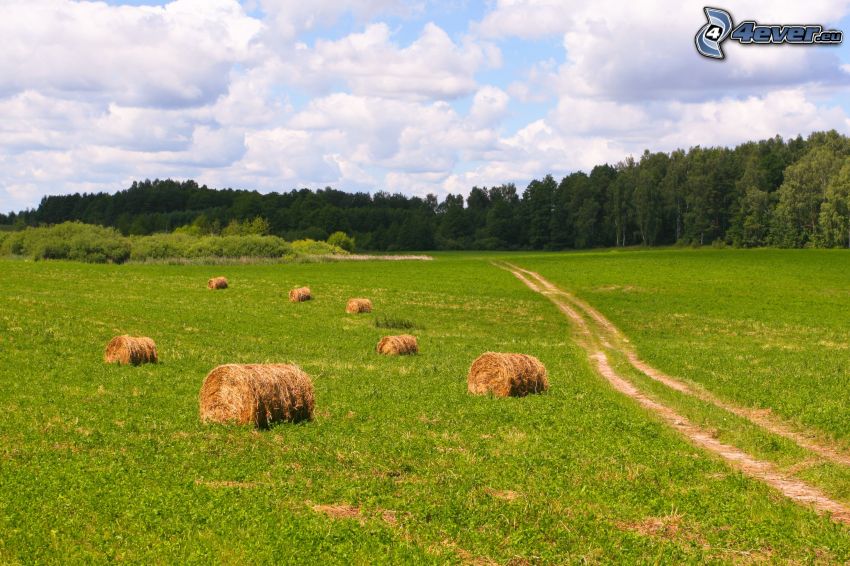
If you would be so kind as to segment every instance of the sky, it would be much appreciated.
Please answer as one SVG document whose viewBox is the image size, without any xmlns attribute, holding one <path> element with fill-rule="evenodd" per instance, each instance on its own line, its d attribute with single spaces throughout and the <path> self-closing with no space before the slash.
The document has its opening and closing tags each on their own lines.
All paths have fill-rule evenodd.
<svg viewBox="0 0 850 566">
<path fill-rule="evenodd" d="M 390 191 L 411 195 L 467 193 L 471 187 L 515 182 L 520 188 L 548 173 L 557 176 L 653 151 L 737 143 L 780 135 L 785 138 L 831 128 L 850 135 L 850 43 L 829 47 L 724 45 L 726 60 L 711 60 L 696 54 L 693 37 L 705 21 L 702 2 L 666 1 L 489 0 L 484 2 L 437 0 L 204 0 L 142 1 L 0 0 L 0 212 L 35 207 L 44 195 L 122 190 L 136 180 L 160 178 L 193 179 L 208 186 L 274 191 L 331 186 L 345 191 Z M 717 2 L 710 4 L 730 10 L 736 22 L 750 19 L 773 24 L 820 24 L 850 32 L 850 0 L 758 0 Z"/>
</svg>

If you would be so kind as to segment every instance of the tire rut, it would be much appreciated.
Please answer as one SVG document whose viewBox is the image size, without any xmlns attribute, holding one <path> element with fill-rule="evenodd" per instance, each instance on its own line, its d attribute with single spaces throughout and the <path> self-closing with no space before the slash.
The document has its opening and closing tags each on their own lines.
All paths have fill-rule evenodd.
<svg viewBox="0 0 850 566">
<path fill-rule="evenodd" d="M 686 437 L 691 443 L 719 456 L 741 472 L 772 487 L 793 501 L 810 506 L 818 513 L 829 514 L 833 521 L 850 525 L 850 507 L 832 499 L 817 488 L 780 470 L 772 463 L 758 459 L 740 449 L 717 440 L 711 432 L 693 423 L 666 405 L 650 397 L 630 381 L 618 374 L 609 361 L 604 348 L 613 348 L 606 338 L 614 339 L 621 346 L 626 337 L 599 313 L 595 316 L 575 301 L 569 299 L 573 296 L 561 290 L 538 274 L 506 262 L 493 262 L 496 266 L 509 271 L 530 289 L 547 297 L 564 314 L 571 320 L 577 333 L 576 341 L 585 351 L 597 372 L 617 391 L 629 397 Z M 593 319 L 601 326 L 603 319 L 611 330 L 601 333 L 586 321 L 581 312 Z M 672 383 L 679 385 L 685 389 L 674 388 L 684 393 L 693 395 L 691 387 L 670 377 Z M 650 370 L 663 374 L 641 362 Z M 639 371 L 645 372 L 635 365 Z"/>
<path fill-rule="evenodd" d="M 825 441 L 817 439 L 814 433 L 796 430 L 790 425 L 771 415 L 769 411 L 743 407 L 725 400 L 704 389 L 692 386 L 653 367 L 638 356 L 627 337 L 610 321 L 596 309 L 584 301 L 567 292 L 560 289 L 538 274 L 511 264 L 506 264 L 526 275 L 526 280 L 530 278 L 536 281 L 536 286 L 545 294 L 554 294 L 563 298 L 575 309 L 583 313 L 599 325 L 599 329 L 625 356 L 632 367 L 651 379 L 681 393 L 688 395 L 715 406 L 746 420 L 771 433 L 792 441 L 800 447 L 814 453 L 831 462 L 850 467 L 850 455 L 837 446 Z M 606 348 L 615 348 L 603 337 L 601 341 Z"/>
</svg>

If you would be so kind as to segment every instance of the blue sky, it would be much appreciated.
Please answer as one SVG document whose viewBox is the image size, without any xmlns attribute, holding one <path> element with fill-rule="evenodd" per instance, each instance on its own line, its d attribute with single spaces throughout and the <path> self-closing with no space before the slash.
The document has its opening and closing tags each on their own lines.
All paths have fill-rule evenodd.
<svg viewBox="0 0 850 566">
<path fill-rule="evenodd" d="M 779 134 L 787 137 L 832 128 L 850 134 L 850 49 L 846 47 L 745 47 L 725 43 L 726 61 L 711 61 L 696 54 L 692 38 L 704 21 L 701 5 L 657 0 L 634 6 L 611 0 L 591 4 L 561 0 L 499 0 L 483 2 L 364 0 L 316 0 L 309 5 L 291 0 L 209 0 L 137 1 L 7 0 L 0 28 L 7 46 L 0 58 L 0 212 L 35 206 L 45 194 L 119 190 L 141 178 L 192 178 L 212 186 L 281 191 L 303 187 L 445 195 L 505 182 L 521 185 L 548 173 L 562 175 L 650 150 L 664 151 L 696 145 L 729 145 Z M 822 23 L 850 31 L 850 3 L 797 1 L 735 2 L 733 17 L 769 23 Z"/>
</svg>

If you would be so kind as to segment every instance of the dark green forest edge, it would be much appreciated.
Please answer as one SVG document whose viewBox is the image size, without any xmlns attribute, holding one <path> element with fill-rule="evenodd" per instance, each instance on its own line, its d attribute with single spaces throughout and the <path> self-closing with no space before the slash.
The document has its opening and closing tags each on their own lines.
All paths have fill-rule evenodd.
<svg viewBox="0 0 850 566">
<path fill-rule="evenodd" d="M 638 161 L 630 157 L 615 165 L 598 165 L 588 173 L 571 173 L 559 182 L 550 175 L 531 182 L 521 194 L 514 184 L 472 188 L 468 197 L 449 195 L 441 203 L 433 194 L 422 198 L 386 193 L 348 193 L 329 188 L 265 194 L 241 190 L 214 190 L 191 181 L 145 180 L 113 195 L 102 193 L 44 197 L 37 209 L 0 216 L 0 224 L 7 231 L 73 221 L 115 228 L 101 234 L 117 240 L 170 232 L 172 236 L 155 236 L 163 246 L 171 238 L 179 249 L 220 245 L 221 236 L 233 238 L 255 237 L 254 246 L 274 241 L 325 240 L 336 231 L 353 238 L 334 242 L 343 248 L 376 251 L 482 249 L 490 250 L 541 249 L 553 250 L 642 245 L 729 245 L 739 247 L 850 247 L 850 139 L 833 130 L 787 140 L 777 137 L 732 148 L 716 147 L 643 154 Z M 26 252 L 22 234 L 17 236 L 17 251 L 5 231 L 5 252 Z M 195 256 L 226 254 L 230 251 L 195 249 Z M 106 260 L 131 259 L 133 242 L 126 253 Z M 157 257 L 157 251 L 135 258 Z"/>
</svg>

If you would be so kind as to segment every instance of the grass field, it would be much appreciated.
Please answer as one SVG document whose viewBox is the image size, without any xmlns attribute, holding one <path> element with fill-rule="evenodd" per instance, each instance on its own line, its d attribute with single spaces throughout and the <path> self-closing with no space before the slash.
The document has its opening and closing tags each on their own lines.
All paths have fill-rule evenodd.
<svg viewBox="0 0 850 566">
<path fill-rule="evenodd" d="M 727 397 L 752 406 L 769 408 L 787 418 L 815 428 L 850 446 L 850 277 L 850 255 L 841 250 L 676 250 L 574 254 L 565 262 L 563 256 L 538 256 L 520 263 L 537 271 L 578 294 L 603 311 L 637 343 L 642 354 L 674 374 L 685 376 Z"/>
<path fill-rule="evenodd" d="M 845 562 L 850 560 L 850 529 L 793 502 L 698 448 L 600 379 L 572 338 L 569 323 L 553 305 L 491 262 L 499 255 L 445 254 L 433 261 L 240 266 L 94 265 L 0 260 L 0 562 L 360 563 L 781 562 Z M 620 327 L 643 357 L 661 369 L 744 406 L 766 408 L 790 422 L 846 446 L 850 441 L 848 370 L 850 254 L 826 251 L 660 251 L 509 255 L 504 258 L 538 272 L 593 304 Z M 313 377 L 316 391 L 316 420 L 258 432 L 248 427 L 200 424 L 196 397 L 205 374 L 216 365 L 230 362 L 297 362 Z M 716 428 L 719 436 L 815 484 L 837 500 L 850 504 L 850 478 L 845 471 L 718 409 L 631 375 L 637 384 L 700 423 Z M 487 350 L 524 352 L 537 356 L 549 368 L 550 392 L 518 400 L 468 396 L 465 373 L 474 357 Z M 104 366 L 103 345 L 122 332 L 156 339 L 162 364 L 137 367 Z M 386 358 L 373 353 L 378 338 L 394 331 L 417 334 L 422 352 L 416 357 Z M 354 296 L 371 297 L 376 311 L 367 315 L 346 315 L 345 300 Z M 316 300 L 298 305 L 287 302 L 288 289 L 309 284 Z M 208 276 L 226 274 L 232 288 L 215 292 L 205 289 Z M 410 321 L 415 327 L 398 331 L 374 327 L 375 319 Z"/>
</svg>

